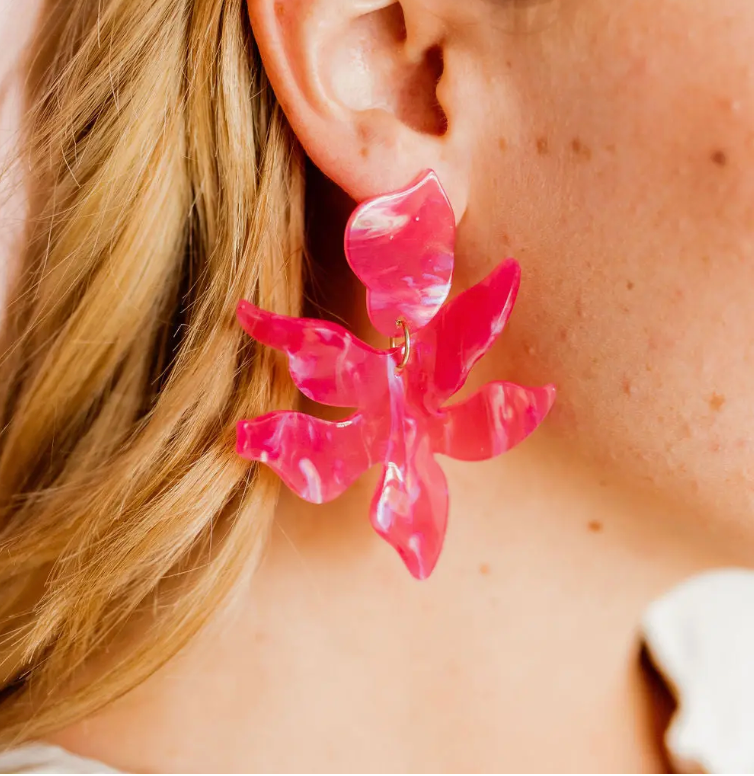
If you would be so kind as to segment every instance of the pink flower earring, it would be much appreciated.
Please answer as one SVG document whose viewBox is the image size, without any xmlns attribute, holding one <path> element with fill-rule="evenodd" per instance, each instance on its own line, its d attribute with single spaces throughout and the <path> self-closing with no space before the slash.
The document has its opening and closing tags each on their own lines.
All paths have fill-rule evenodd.
<svg viewBox="0 0 754 776">
<path fill-rule="evenodd" d="M 431 170 L 406 189 L 368 201 L 356 208 L 345 232 L 345 251 L 350 266 L 367 289 L 368 315 L 376 329 L 391 340 L 390 350 L 375 350 L 335 323 L 275 315 L 241 300 L 236 314 L 246 332 L 261 343 L 287 353 L 291 377 L 304 395 L 324 405 L 358 408 L 345 421 L 329 422 L 297 412 L 281 411 L 237 423 L 237 452 L 246 459 L 266 463 L 299 497 L 317 504 L 335 499 L 372 465 L 383 464 L 382 478 L 371 505 L 371 524 L 399 553 L 413 577 L 427 579 L 437 563 L 446 533 L 448 510 L 447 482 L 435 457 L 437 453 L 468 461 L 486 460 L 514 447 L 540 424 L 554 403 L 555 387 L 527 388 L 505 382 L 489 383 L 463 402 L 445 404 L 461 388 L 474 364 L 488 351 L 510 316 L 520 281 L 520 267 L 512 258 L 503 262 L 485 279 L 443 306 L 449 293 L 454 263 L 455 217 L 438 177 Z"/>
</svg>

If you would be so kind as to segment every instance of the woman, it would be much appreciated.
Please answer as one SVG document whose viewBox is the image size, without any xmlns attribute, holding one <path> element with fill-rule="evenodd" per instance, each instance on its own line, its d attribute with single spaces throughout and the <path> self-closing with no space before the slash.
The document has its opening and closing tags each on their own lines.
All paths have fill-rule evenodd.
<svg viewBox="0 0 754 776">
<path fill-rule="evenodd" d="M 0 737 L 6 748 L 44 739 L 120 769 L 143 771 L 659 770 L 663 768 L 661 702 L 638 661 L 638 625 L 650 601 L 699 570 L 744 563 L 753 545 L 749 389 L 754 374 L 752 224 L 754 140 L 754 4 L 746 0 L 247 0 L 69 0 L 43 7 L 29 49 L 29 106 L 20 165 L 30 195 L 26 247 L 10 288 L 1 376 L 0 501 L 3 638 Z M 334 319 L 377 348 L 388 346 L 365 317 L 363 289 L 342 258 L 342 235 L 355 202 L 401 190 L 425 170 L 437 172 L 457 222 L 453 294 L 475 285 L 507 256 L 517 257 L 523 274 L 518 302 L 505 333 L 469 377 L 469 391 L 504 377 L 524 385 L 556 384 L 559 398 L 542 428 L 513 452 L 482 464 L 442 460 L 452 503 L 445 551 L 430 581 L 417 584 L 370 528 L 366 514 L 380 473 L 372 470 L 334 503 L 313 507 L 282 489 L 273 473 L 236 455 L 234 424 L 299 402 L 280 355 L 250 339 L 233 318 L 240 298 L 271 312 Z"/>
</svg>

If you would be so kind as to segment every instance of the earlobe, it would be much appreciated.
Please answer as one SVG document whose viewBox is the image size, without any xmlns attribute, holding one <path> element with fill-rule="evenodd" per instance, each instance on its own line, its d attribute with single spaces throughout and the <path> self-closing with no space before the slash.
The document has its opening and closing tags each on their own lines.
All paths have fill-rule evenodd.
<svg viewBox="0 0 754 776">
<path fill-rule="evenodd" d="M 313 162 L 356 201 L 401 188 L 426 169 L 435 169 L 446 190 L 459 221 L 466 205 L 466 167 L 460 145 L 448 136 L 448 109 L 438 98 L 438 87 L 445 70 L 442 22 L 416 0 L 248 0 L 252 26 L 269 78 L 296 135 Z"/>
</svg>

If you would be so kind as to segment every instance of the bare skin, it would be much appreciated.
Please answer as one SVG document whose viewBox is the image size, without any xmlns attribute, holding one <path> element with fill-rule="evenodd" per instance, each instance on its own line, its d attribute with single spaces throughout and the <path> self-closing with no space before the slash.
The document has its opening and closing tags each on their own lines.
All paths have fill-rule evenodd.
<svg viewBox="0 0 754 776">
<path fill-rule="evenodd" d="M 154 678 L 95 718 L 59 734 L 57 742 L 129 770 L 641 771 L 665 768 L 655 728 L 657 710 L 638 662 L 638 624 L 650 600 L 702 568 L 747 563 L 754 546 L 750 463 L 754 423 L 748 399 L 754 376 L 753 232 L 754 94 L 754 5 L 747 0 L 567 0 L 525 5 L 517 17 L 505 0 L 404 0 L 405 37 L 390 2 L 248 0 L 252 23 L 278 95 L 310 158 L 355 200 L 398 188 L 427 166 L 439 171 L 459 220 L 456 290 L 477 281 L 506 255 L 516 255 L 524 271 L 521 295 L 508 332 L 474 375 L 470 387 L 498 378 L 559 386 L 558 406 L 545 426 L 520 448 L 493 462 L 472 465 L 443 461 L 452 497 L 451 526 L 444 555 L 433 579 L 420 585 L 409 578 L 392 552 L 370 532 L 366 516 L 376 474 L 370 473 L 335 504 L 313 508 L 284 493 L 269 551 L 249 590 L 200 639 Z M 349 204 L 319 180 L 322 228 L 315 247 L 327 264 Z M 356 288 L 344 296 L 342 285 L 326 304 L 369 340 Z M 444 68 L 435 93 L 439 50 Z"/>
</svg>

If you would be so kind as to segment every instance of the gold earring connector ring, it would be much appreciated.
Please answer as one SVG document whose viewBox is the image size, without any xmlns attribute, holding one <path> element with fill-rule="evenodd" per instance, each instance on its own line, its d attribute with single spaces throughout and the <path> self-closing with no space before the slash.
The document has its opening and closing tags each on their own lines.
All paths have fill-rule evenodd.
<svg viewBox="0 0 754 776">
<path fill-rule="evenodd" d="M 403 370 L 406 366 L 409 360 L 411 353 L 411 337 L 409 329 L 407 325 L 403 319 L 399 319 L 395 324 L 403 330 L 403 338 L 401 355 L 401 359 L 396 368 L 399 371 Z M 390 348 L 396 348 L 401 343 L 394 337 L 390 339 Z"/>
</svg>

